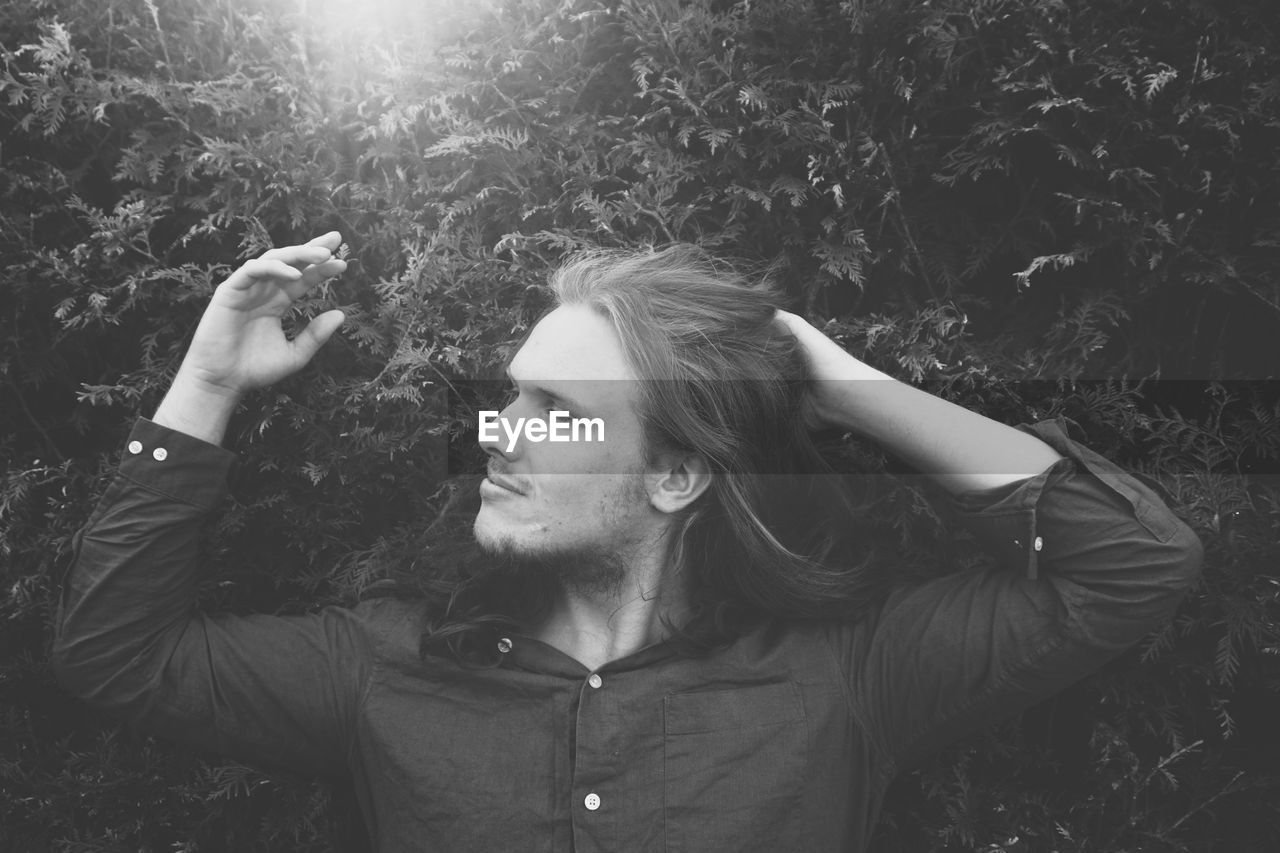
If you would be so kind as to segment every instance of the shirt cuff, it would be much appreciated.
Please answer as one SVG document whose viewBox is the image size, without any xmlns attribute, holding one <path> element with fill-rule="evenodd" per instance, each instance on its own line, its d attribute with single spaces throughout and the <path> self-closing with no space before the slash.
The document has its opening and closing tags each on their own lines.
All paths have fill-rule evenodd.
<svg viewBox="0 0 1280 853">
<path fill-rule="evenodd" d="M 127 442 L 120 466 L 120 474 L 138 485 L 175 500 L 205 509 L 212 509 L 227 494 L 228 476 L 238 456 L 232 452 L 181 432 L 164 427 L 141 417 L 135 424 Z"/>
<path fill-rule="evenodd" d="M 1001 489 L 966 493 L 952 497 L 951 501 L 961 520 L 982 544 L 1006 565 L 1025 570 L 1027 578 L 1034 580 L 1038 575 L 1038 560 L 1046 543 L 1037 531 L 1037 508 L 1043 495 L 1051 491 L 1054 485 L 1081 470 L 1091 474 L 1105 486 L 1125 499 L 1144 528 L 1162 542 L 1176 534 L 1179 522 L 1152 490 L 1114 463 L 1068 437 L 1062 419 L 1016 426 L 1019 431 L 1036 436 L 1064 457 L 1036 476 Z"/>
</svg>

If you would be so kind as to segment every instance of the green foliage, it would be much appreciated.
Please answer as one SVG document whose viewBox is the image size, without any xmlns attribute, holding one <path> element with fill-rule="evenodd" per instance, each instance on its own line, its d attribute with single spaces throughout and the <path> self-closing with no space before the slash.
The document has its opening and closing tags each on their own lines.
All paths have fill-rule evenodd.
<svg viewBox="0 0 1280 853">
<path fill-rule="evenodd" d="M 0 317 L 0 548 L 5 596 L 0 609 L 0 848 L 40 850 L 346 849 L 342 810 L 317 786 L 194 758 L 113 728 L 57 692 L 45 667 L 55 595 L 75 534 L 105 484 L 132 418 L 155 409 L 210 291 L 235 265 L 269 246 L 341 229 L 351 269 L 305 310 L 345 309 L 348 323 L 305 374 L 248 400 L 229 439 L 247 463 L 233 503 L 209 532 L 207 605 L 293 612 L 351 598 L 418 547 L 442 477 L 474 462 L 472 395 L 462 383 L 491 375 L 543 306 L 545 270 L 576 247 L 693 241 L 730 255 L 771 262 L 797 305 L 869 363 L 1010 423 L 1063 416 L 1092 447 L 1156 480 L 1206 543 L 1206 578 L 1167 628 L 1079 686 L 902 778 L 889 793 L 879 843 L 884 850 L 1271 850 L 1280 836 L 1275 749 L 1280 541 L 1280 373 L 1278 255 L 1280 19 L 1270 0 L 1179 2 L 720 0 L 507 0 L 460 9 L 437 2 L 388 25 L 298 14 L 281 1 L 17 0 L 0 9 Z M 893 476 L 882 527 L 923 571 L 980 559 L 907 479 Z M 863 470 L 897 470 L 874 451 L 851 444 L 842 449 Z"/>
</svg>

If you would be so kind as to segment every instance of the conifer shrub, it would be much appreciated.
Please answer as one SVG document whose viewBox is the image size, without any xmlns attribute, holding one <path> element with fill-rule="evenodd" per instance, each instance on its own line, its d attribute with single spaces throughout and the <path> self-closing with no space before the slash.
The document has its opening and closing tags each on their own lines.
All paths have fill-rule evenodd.
<svg viewBox="0 0 1280 853">
<path fill-rule="evenodd" d="M 108 481 L 133 418 L 155 410 L 211 291 L 237 264 L 269 247 L 339 228 L 351 268 L 304 309 L 344 308 L 348 323 L 304 373 L 246 400 L 227 439 L 244 460 L 231 500 L 207 530 L 201 607 L 296 614 L 355 598 L 419 549 L 447 477 L 476 464 L 474 411 L 495 371 L 546 303 L 546 271 L 578 247 L 692 243 L 771 267 L 799 309 L 869 364 L 1010 424 L 1062 417 L 1077 438 L 1153 481 L 1206 545 L 1205 576 L 1168 626 L 1069 691 L 950 749 L 890 788 L 877 842 L 882 851 L 1266 851 L 1280 843 L 1280 757 L 1269 734 L 1280 715 L 1280 390 L 1280 153 L 1280 16 L 1271 1 L 835 0 L 500 0 L 479 4 L 400 4 L 402 19 L 356 21 L 274 1 L 14 0 L 0 9 L 0 375 L 0 649 L 0 848 L 16 850 L 358 850 L 363 842 L 348 792 L 189 753 L 105 720 L 56 688 L 47 665 L 53 613 L 75 535 Z M 913 577 L 977 566 L 983 554 L 900 464 L 852 438 L 834 450 L 849 470 L 876 477 L 886 495 L 869 521 Z"/>
</svg>

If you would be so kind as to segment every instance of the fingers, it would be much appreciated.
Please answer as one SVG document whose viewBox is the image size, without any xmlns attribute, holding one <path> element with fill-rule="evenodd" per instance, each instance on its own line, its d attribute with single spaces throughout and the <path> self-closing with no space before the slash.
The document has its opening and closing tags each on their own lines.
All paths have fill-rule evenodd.
<svg viewBox="0 0 1280 853">
<path fill-rule="evenodd" d="M 305 329 L 294 338 L 293 345 L 296 354 L 302 365 L 309 361 L 319 349 L 343 323 L 345 317 L 342 311 L 334 309 L 319 315 L 311 320 Z"/>
<path fill-rule="evenodd" d="M 794 334 L 798 333 L 801 329 L 812 326 L 801 317 L 791 312 L 780 309 L 775 309 L 775 321 Z"/>
<path fill-rule="evenodd" d="M 313 265 L 303 270 L 302 280 L 309 288 L 323 281 L 341 274 L 347 269 L 347 262 L 339 258 L 331 258 L 321 263 Z"/>
<path fill-rule="evenodd" d="M 330 250 L 330 252 L 336 252 L 342 242 L 341 234 L 337 231 L 331 231 L 310 240 L 306 245 L 309 246 L 321 246 Z"/>
<path fill-rule="evenodd" d="M 303 272 L 302 278 L 292 282 L 284 282 L 284 288 L 291 299 L 298 299 L 318 284 L 345 271 L 347 265 L 344 260 L 333 257 L 333 253 L 341 244 L 341 234 L 336 231 L 331 231 L 302 245 L 277 248 L 269 251 L 262 256 L 282 261 Z"/>
<path fill-rule="evenodd" d="M 318 284 L 345 271 L 347 265 L 344 260 L 333 257 L 333 252 L 341 243 L 341 233 L 334 231 L 319 236 L 306 244 L 270 249 L 258 258 L 245 263 L 225 283 L 233 289 L 247 289 L 257 282 L 271 280 L 280 285 L 290 298 L 296 300 Z"/>
<path fill-rule="evenodd" d="M 311 240 L 304 244 L 277 248 L 268 251 L 260 257 L 281 260 L 294 266 L 299 269 L 304 269 L 308 266 L 323 263 L 331 258 L 341 245 L 342 241 L 340 231 L 330 231 Z"/>
<path fill-rule="evenodd" d="M 296 268 L 302 270 L 309 266 L 322 263 L 329 260 L 332 256 L 332 251 L 324 245 L 314 245 L 309 243 L 304 245 L 283 247 L 269 250 L 259 258 L 279 260 Z"/>
<path fill-rule="evenodd" d="M 346 269 L 347 263 L 340 259 L 335 258 L 307 267 L 298 280 L 283 283 L 282 288 L 292 300 L 298 300 L 319 284 L 342 273 Z"/>
<path fill-rule="evenodd" d="M 247 262 L 233 272 L 224 285 L 232 289 L 245 290 L 262 280 L 275 280 L 283 284 L 300 281 L 303 276 L 303 272 L 283 261 L 265 256 Z"/>
</svg>

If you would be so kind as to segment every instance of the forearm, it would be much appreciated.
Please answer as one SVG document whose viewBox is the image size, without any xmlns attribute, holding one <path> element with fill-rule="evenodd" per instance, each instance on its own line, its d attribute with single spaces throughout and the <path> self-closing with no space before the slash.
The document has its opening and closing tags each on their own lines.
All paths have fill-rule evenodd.
<svg viewBox="0 0 1280 853">
<path fill-rule="evenodd" d="M 928 474 L 953 493 L 994 489 L 1037 475 L 1061 458 L 1059 453 L 1035 437 L 896 380 L 850 357 L 842 368 L 843 378 L 832 384 L 834 404 L 826 418 L 835 425 L 870 438 L 923 473 Z"/>
<path fill-rule="evenodd" d="M 1037 438 L 897 381 L 860 361 L 797 315 L 779 310 L 778 322 L 795 336 L 804 353 L 813 383 L 805 415 L 811 426 L 826 426 L 856 432 L 872 439 L 926 475 L 930 475 L 953 494 L 991 490 L 1016 483 L 1043 472 L 1062 457 Z"/>
</svg>

